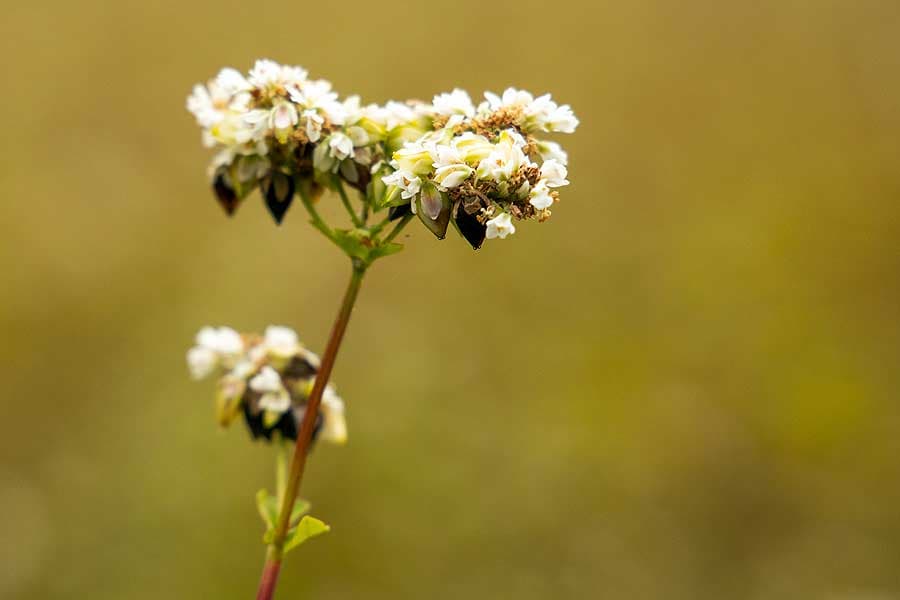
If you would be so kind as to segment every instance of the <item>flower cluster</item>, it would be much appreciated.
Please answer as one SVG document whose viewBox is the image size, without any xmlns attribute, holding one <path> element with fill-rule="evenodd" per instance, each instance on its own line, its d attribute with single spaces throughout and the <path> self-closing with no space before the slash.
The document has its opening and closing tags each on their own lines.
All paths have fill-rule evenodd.
<svg viewBox="0 0 900 600">
<path fill-rule="evenodd" d="M 458 89 L 435 96 L 430 104 L 412 101 L 362 106 L 357 95 L 341 99 L 326 80 L 309 79 L 305 70 L 260 59 L 246 76 L 228 67 L 205 85 L 196 85 L 186 104 L 202 129 L 205 145 L 218 148 L 209 171 L 217 197 L 230 215 L 250 191 L 258 186 L 273 217 L 280 223 L 296 192 L 314 202 L 323 188 L 343 188 L 344 183 L 360 191 L 367 215 L 388 208 L 391 221 L 413 213 L 441 240 L 451 222 L 475 249 L 486 239 L 504 238 L 515 231 L 513 220 L 548 218 L 561 186 L 567 185 L 567 155 L 557 143 L 540 138 L 545 133 L 573 133 L 579 122 L 568 105 L 558 105 L 548 94 L 539 97 L 511 88 L 499 95 L 488 93 L 477 107 L 466 92 Z"/>
<path fill-rule="evenodd" d="M 515 232 L 514 220 L 533 218 L 543 221 L 550 217 L 550 208 L 558 198 L 557 188 L 567 185 L 567 155 L 557 143 L 534 137 L 544 133 L 573 133 L 579 122 L 569 106 L 555 104 L 549 94 L 534 98 L 530 93 L 510 88 L 500 96 L 487 92 L 484 101 L 476 107 L 467 93 L 458 89 L 434 97 L 431 105 L 433 130 L 394 152 L 390 164 L 396 171 L 382 178 L 385 183 L 392 186 L 438 237 L 442 237 L 451 218 L 462 235 L 477 249 L 485 239 L 504 238 Z"/>
<path fill-rule="evenodd" d="M 196 336 L 195 345 L 187 352 L 187 363 L 193 377 L 198 380 L 216 373 L 219 377 L 217 392 L 217 416 L 221 426 L 227 426 L 241 413 L 253 437 L 271 440 L 274 433 L 279 432 L 285 438 L 296 439 L 300 422 L 319 367 L 319 358 L 300 343 L 296 333 L 287 327 L 269 326 L 263 335 L 247 334 L 242 335 L 227 327 L 204 327 Z M 323 393 L 320 412 L 314 436 L 339 444 L 345 443 L 347 436 L 343 402 L 329 383 Z"/>
</svg>

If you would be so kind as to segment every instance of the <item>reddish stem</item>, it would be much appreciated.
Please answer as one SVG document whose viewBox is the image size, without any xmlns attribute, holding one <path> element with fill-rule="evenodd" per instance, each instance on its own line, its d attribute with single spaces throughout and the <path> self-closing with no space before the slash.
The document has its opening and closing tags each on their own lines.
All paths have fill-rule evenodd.
<svg viewBox="0 0 900 600">
<path fill-rule="evenodd" d="M 311 392 L 306 405 L 297 438 L 286 488 L 273 540 L 268 550 L 265 566 L 261 577 L 257 600 L 272 600 L 282 560 L 284 546 L 290 526 L 290 517 L 298 494 L 322 396 L 330 376 L 359 291 L 362 278 L 368 265 L 361 261 L 354 260 L 353 273 L 344 296 L 340 310 L 334 324 Z"/>
<path fill-rule="evenodd" d="M 269 556 L 266 561 L 261 578 L 257 595 L 257 600 L 269 600 L 273 597 L 279 574 L 281 565 L 281 561 Z"/>
</svg>

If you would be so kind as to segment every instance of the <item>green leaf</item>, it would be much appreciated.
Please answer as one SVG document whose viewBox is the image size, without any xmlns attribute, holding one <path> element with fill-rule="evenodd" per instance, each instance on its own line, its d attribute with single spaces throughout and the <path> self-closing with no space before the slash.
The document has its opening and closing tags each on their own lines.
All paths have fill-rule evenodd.
<svg viewBox="0 0 900 600">
<path fill-rule="evenodd" d="M 342 230 L 338 229 L 334 231 L 334 241 L 352 258 L 358 258 L 364 261 L 368 261 L 369 256 L 374 244 L 365 231 L 357 230 Z"/>
<path fill-rule="evenodd" d="M 278 498 L 270 493 L 265 489 L 260 489 L 256 495 L 256 500 L 258 511 L 264 522 L 270 530 L 273 530 L 277 523 L 281 508 L 281 504 Z M 294 524 L 304 515 L 308 512 L 311 506 L 310 502 L 301 498 L 296 498 L 291 515 L 290 523 Z"/>
<path fill-rule="evenodd" d="M 289 531 L 283 550 L 285 554 L 311 538 L 325 533 L 330 531 L 330 527 L 322 521 L 307 515 L 302 518 L 297 527 Z"/>
<path fill-rule="evenodd" d="M 274 528 L 278 518 L 279 508 L 277 498 L 269 493 L 266 489 L 260 489 L 256 495 L 256 502 L 259 513 L 263 521 L 270 528 Z"/>
<path fill-rule="evenodd" d="M 309 512 L 311 506 L 310 502 L 300 498 L 298 498 L 295 502 L 292 512 L 290 522 L 293 526 L 300 518 L 302 516 Z"/>
<path fill-rule="evenodd" d="M 402 244 L 390 242 L 386 244 L 381 244 L 370 250 L 369 254 L 372 260 L 397 253 L 403 250 L 404 246 Z"/>
</svg>

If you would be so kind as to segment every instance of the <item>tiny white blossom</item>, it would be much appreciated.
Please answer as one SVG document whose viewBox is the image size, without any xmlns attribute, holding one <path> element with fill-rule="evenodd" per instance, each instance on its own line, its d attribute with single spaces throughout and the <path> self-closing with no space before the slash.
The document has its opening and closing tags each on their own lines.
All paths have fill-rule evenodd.
<svg viewBox="0 0 900 600">
<path fill-rule="evenodd" d="M 336 132 L 330 136 L 328 140 L 329 154 L 334 158 L 340 161 L 349 157 L 353 154 L 354 146 L 352 139 L 347 135 L 340 132 Z"/>
<path fill-rule="evenodd" d="M 536 122 L 542 131 L 565 133 L 573 133 L 579 124 L 579 120 L 575 116 L 569 105 L 558 106 L 554 103 L 550 102 L 548 106 L 536 114 Z"/>
<path fill-rule="evenodd" d="M 274 61 L 266 59 L 262 59 L 257 61 L 252 69 L 250 70 L 248 80 L 251 85 L 261 90 L 266 90 L 277 87 L 295 87 L 303 83 L 306 79 L 307 74 L 306 70 L 299 67 L 283 66 Z"/>
<path fill-rule="evenodd" d="M 206 377 L 219 366 L 231 367 L 237 360 L 244 349 L 243 341 L 239 334 L 231 328 L 225 327 L 216 328 L 210 327 L 204 327 L 197 334 L 195 340 L 195 346 L 188 351 L 187 356 L 188 367 L 193 377 L 199 379 Z"/>
<path fill-rule="evenodd" d="M 296 108 L 292 103 L 286 102 L 278 102 L 272 109 L 269 115 L 269 128 L 273 130 L 277 139 L 281 143 L 285 143 L 294 127 L 298 122 L 299 118 Z"/>
<path fill-rule="evenodd" d="M 222 92 L 230 96 L 233 96 L 243 92 L 248 92 L 252 87 L 245 77 L 238 71 L 232 68 L 222 68 L 215 79 L 215 83 Z"/>
<path fill-rule="evenodd" d="M 555 160 L 563 165 L 568 165 L 568 155 L 557 142 L 538 140 L 536 144 L 537 150 L 543 160 Z"/>
<path fill-rule="evenodd" d="M 252 390 L 262 394 L 259 400 L 259 407 L 265 411 L 279 414 L 283 413 L 289 409 L 291 405 L 290 395 L 287 392 L 282 383 L 281 377 L 276 370 L 269 366 L 264 366 L 257 375 L 250 379 L 249 385 Z"/>
<path fill-rule="evenodd" d="M 300 346 L 299 339 L 295 331 L 287 327 L 274 325 L 266 327 L 263 343 L 267 351 L 272 354 L 279 357 L 289 357 L 294 355 Z"/>
<path fill-rule="evenodd" d="M 305 129 L 307 137 L 310 142 L 317 142 L 321 136 L 322 127 L 324 123 L 324 118 L 314 109 L 307 109 L 302 112 L 301 118 L 305 124 Z"/>
<path fill-rule="evenodd" d="M 502 97 L 490 92 L 485 92 L 484 95 L 487 101 L 487 106 L 483 105 L 478 108 L 482 109 L 478 112 L 484 112 L 485 108 L 494 111 L 502 108 L 518 106 L 523 107 L 529 105 L 533 102 L 533 96 L 526 91 L 520 90 L 510 87 L 503 92 Z"/>
<path fill-rule="evenodd" d="M 381 178 L 386 185 L 393 186 L 397 186 L 401 191 L 401 198 L 406 199 L 412 199 L 420 192 L 422 182 L 420 178 L 412 174 L 402 170 L 398 170 L 391 174 Z"/>
<path fill-rule="evenodd" d="M 445 93 L 434 96 L 432 104 L 437 114 L 446 116 L 455 115 L 463 115 L 467 117 L 472 117 L 475 113 L 475 108 L 469 95 L 464 91 L 458 88 L 449 93 Z"/>
<path fill-rule="evenodd" d="M 504 212 L 486 222 L 486 239 L 492 239 L 497 238 L 504 239 L 509 235 L 515 233 L 516 229 L 512 222 L 510 215 Z"/>
<path fill-rule="evenodd" d="M 406 172 L 416 175 L 428 174 L 432 169 L 433 158 L 427 148 L 421 143 L 406 143 L 404 147 L 393 153 L 393 163 L 395 167 Z"/>
<path fill-rule="evenodd" d="M 551 194 L 546 180 L 541 179 L 531 190 L 530 193 L 529 203 L 537 209 L 542 210 L 548 208 L 554 203 L 554 199 Z"/>
<path fill-rule="evenodd" d="M 272 413 L 279 415 L 287 411 L 291 406 L 291 400 L 289 395 L 285 389 L 280 392 L 275 392 L 263 394 L 259 400 L 259 407 L 267 413 Z M 267 415 L 266 421 L 271 425 L 274 419 Z"/>
<path fill-rule="evenodd" d="M 561 187 L 569 184 L 567 178 L 567 169 L 565 166 L 554 159 L 548 159 L 542 165 L 540 171 L 540 175 L 542 179 L 546 180 L 546 185 L 551 188 Z"/>
<path fill-rule="evenodd" d="M 218 357 L 215 352 L 206 347 L 196 346 L 188 350 L 187 357 L 187 362 L 192 378 L 197 379 L 203 379 L 212 373 L 215 369 L 218 363 Z"/>
<path fill-rule="evenodd" d="M 328 384 L 323 392 L 321 407 L 323 418 L 323 427 L 320 433 L 321 438 L 337 444 L 342 444 L 346 443 L 347 437 L 347 428 L 344 414 L 345 410 L 343 401 L 337 394 L 331 384 Z"/>
<path fill-rule="evenodd" d="M 480 162 L 477 171 L 477 176 L 481 179 L 492 180 L 499 183 L 509 179 L 523 167 L 531 164 L 522 149 L 525 143 L 521 136 L 513 130 L 504 130 L 500 135 L 490 154 Z"/>
<path fill-rule="evenodd" d="M 220 327 L 218 328 L 206 327 L 199 331 L 196 338 L 197 345 L 205 347 L 221 355 L 236 355 L 243 352 L 244 346 L 241 336 L 233 329 L 229 327 Z"/>
</svg>

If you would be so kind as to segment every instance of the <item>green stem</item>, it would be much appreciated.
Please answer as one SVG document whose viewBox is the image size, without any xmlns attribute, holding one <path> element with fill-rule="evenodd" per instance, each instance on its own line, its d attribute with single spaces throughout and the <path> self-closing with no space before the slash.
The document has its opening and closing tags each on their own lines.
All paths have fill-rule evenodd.
<svg viewBox="0 0 900 600">
<path fill-rule="evenodd" d="M 361 227 L 364 225 L 364 221 L 359 218 L 354 210 L 345 190 L 343 184 L 339 178 L 335 178 L 337 188 L 343 204 L 351 219 L 355 227 Z"/>
<path fill-rule="evenodd" d="M 368 265 L 361 261 L 354 260 L 352 274 L 338 314 L 334 324 L 314 382 L 313 388 L 307 402 L 295 445 L 286 488 L 272 543 L 269 546 L 256 600 L 272 600 L 284 552 L 284 547 L 290 525 L 290 519 L 294 504 L 298 495 L 322 396 L 329 379 L 358 295 L 362 280 Z"/>
<path fill-rule="evenodd" d="M 299 186 L 298 193 L 304 206 L 311 217 L 311 224 L 324 234 L 328 239 L 337 244 L 334 232 L 321 217 L 303 188 Z"/>
<path fill-rule="evenodd" d="M 399 234 L 414 215 L 410 213 L 401 218 L 401 219 L 388 235 L 383 239 L 382 243 L 389 243 Z"/>
<path fill-rule="evenodd" d="M 372 236 L 377 236 L 380 231 L 386 226 L 390 223 L 390 215 L 388 214 L 381 221 L 369 228 L 369 230 Z"/>
<path fill-rule="evenodd" d="M 277 442 L 276 469 L 276 498 L 282 503 L 285 494 L 287 477 L 287 447 L 285 438 L 280 438 Z"/>
</svg>

